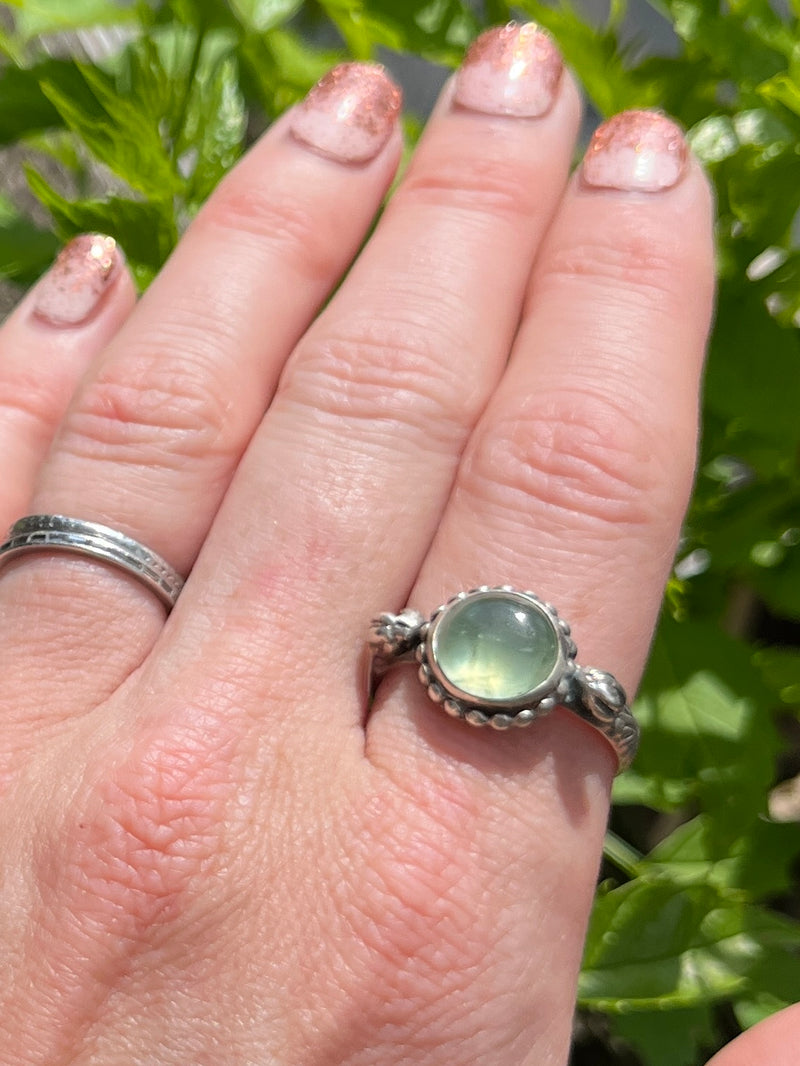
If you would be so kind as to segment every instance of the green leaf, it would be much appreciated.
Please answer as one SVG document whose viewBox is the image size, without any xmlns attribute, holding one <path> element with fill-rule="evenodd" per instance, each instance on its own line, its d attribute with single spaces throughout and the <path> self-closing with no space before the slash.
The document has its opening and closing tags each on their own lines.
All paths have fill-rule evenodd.
<svg viewBox="0 0 800 1066">
<path fill-rule="evenodd" d="M 180 189 L 180 184 L 162 140 L 158 125 L 153 116 L 142 108 L 135 98 L 126 98 L 118 93 L 112 80 L 96 68 L 81 65 L 80 70 L 93 98 L 90 105 L 66 94 L 63 89 L 51 82 L 43 82 L 43 90 L 70 129 L 79 136 L 94 155 L 134 189 L 154 199 L 166 199 Z"/>
<path fill-rule="evenodd" d="M 26 284 L 32 283 L 52 261 L 58 249 L 58 241 L 53 233 L 40 229 L 20 213 L 7 197 L 0 195 L 0 276 Z"/>
<path fill-rule="evenodd" d="M 740 89 L 745 91 L 750 87 L 765 80 L 778 72 L 793 48 L 793 37 L 784 22 L 762 0 L 749 0 L 741 11 L 732 3 L 725 12 L 720 5 L 702 0 L 668 0 L 667 7 L 672 16 L 675 31 L 686 43 L 690 54 L 702 55 L 711 65 L 712 69 L 735 79 Z"/>
<path fill-rule="evenodd" d="M 796 114 L 800 116 L 800 87 L 794 75 L 787 72 L 781 72 L 759 86 L 758 91 L 766 100 L 778 102 Z"/>
<path fill-rule="evenodd" d="M 752 665 L 746 646 L 724 635 L 715 625 L 702 622 L 677 622 L 663 616 L 635 709 L 642 728 L 642 743 L 633 767 L 615 781 L 614 798 L 617 803 L 639 803 L 668 811 L 694 798 L 730 825 L 765 808 L 766 792 L 774 777 L 774 764 L 779 742 L 766 710 L 771 702 L 757 670 Z"/>
<path fill-rule="evenodd" d="M 102 232 L 115 238 L 123 250 L 140 286 L 145 287 L 164 263 L 177 241 L 177 233 L 170 214 L 159 204 L 114 197 L 104 200 L 69 201 L 56 192 L 40 175 L 30 168 L 26 168 L 27 178 L 32 191 L 53 216 L 58 236 L 65 241 L 77 234 L 87 232 Z"/>
<path fill-rule="evenodd" d="M 41 82 L 46 81 L 61 86 L 63 91 L 79 96 L 85 89 L 85 84 L 76 66 L 72 61 L 60 60 L 48 60 L 26 69 L 10 65 L 0 70 L 0 98 L 3 102 L 3 107 L 0 111 L 0 144 L 9 144 L 33 132 L 63 126 L 63 119 L 41 88 Z"/>
<path fill-rule="evenodd" d="M 789 942 L 785 946 L 764 952 L 757 962 L 750 976 L 747 992 L 734 1000 L 733 1007 L 738 1022 L 744 1028 L 753 1025 L 774 1013 L 800 1001 L 800 960 L 796 946 Z"/>
<path fill-rule="evenodd" d="M 800 649 L 790 648 L 769 647 L 758 650 L 754 656 L 754 664 L 761 672 L 766 684 L 773 690 L 782 702 L 800 710 Z"/>
<path fill-rule="evenodd" d="M 244 100 L 239 89 L 237 62 L 223 42 L 218 40 L 216 49 L 210 39 L 197 64 L 196 74 L 187 100 L 175 149 L 178 166 L 186 182 L 185 197 L 193 207 L 205 200 L 224 174 L 231 168 L 241 154 L 247 119 Z"/>
<path fill-rule="evenodd" d="M 759 566 L 753 570 L 754 585 L 758 593 L 776 615 L 794 621 L 800 621 L 800 548 L 797 544 L 787 547 L 777 540 L 773 545 L 781 553 L 770 566 Z"/>
<path fill-rule="evenodd" d="M 169 26 L 177 23 L 184 27 L 190 27 L 203 33 L 215 29 L 238 30 L 239 22 L 231 8 L 230 1 L 212 0 L 165 0 L 158 14 L 158 23 Z"/>
<path fill-rule="evenodd" d="M 393 50 L 414 52 L 426 58 L 451 65 L 459 61 L 464 49 L 477 32 L 479 25 L 475 15 L 468 5 L 460 0 L 409 0 L 401 6 L 394 0 L 319 0 L 320 6 L 337 28 L 351 53 L 357 58 L 366 60 L 373 57 L 379 45 Z"/>
<path fill-rule="evenodd" d="M 231 5 L 235 13 L 247 31 L 258 34 L 262 34 L 282 25 L 296 14 L 302 6 L 302 0 L 231 0 Z"/>
<path fill-rule="evenodd" d="M 259 103 L 269 117 L 273 117 L 299 101 L 319 78 L 344 58 L 343 53 L 315 50 L 291 31 L 281 29 L 271 31 L 263 35 L 247 35 L 241 44 L 240 53 L 243 86 Z"/>
<path fill-rule="evenodd" d="M 15 7 L 15 23 L 17 32 L 25 42 L 37 36 L 104 25 L 125 23 L 134 20 L 136 13 L 132 0 L 10 0 L 10 6 Z"/>
<path fill-rule="evenodd" d="M 643 876 L 659 876 L 675 885 L 704 884 L 744 891 L 750 899 L 780 895 L 792 887 L 792 867 L 800 852 L 800 835 L 793 825 L 772 822 L 755 812 L 750 824 L 730 824 L 703 813 L 679 827 L 657 845 L 639 865 L 638 872 Z"/>
<path fill-rule="evenodd" d="M 609 1015 L 610 1030 L 623 1039 L 636 1051 L 644 1066 L 695 1066 L 700 1059 L 702 1051 L 712 1049 L 716 1043 L 712 1011 L 706 1006 L 665 1011 L 646 1011 L 634 1013 Z"/>
<path fill-rule="evenodd" d="M 800 342 L 796 330 L 783 329 L 768 312 L 761 295 L 753 284 L 743 278 L 737 285 L 724 286 L 719 296 L 719 318 L 711 347 L 707 372 L 706 404 L 710 412 L 727 424 L 730 431 L 738 433 L 748 431 L 762 438 L 777 441 L 784 453 L 796 442 L 800 442 L 800 420 L 797 416 L 796 398 L 800 393 Z"/>
<path fill-rule="evenodd" d="M 637 879 L 598 898 L 590 923 L 579 987 L 579 1001 L 585 1007 L 612 1013 L 658 1009 L 691 1008 L 711 1004 L 748 991 L 756 975 L 800 945 L 800 928 L 738 897 L 704 885 L 676 886 L 668 883 Z M 795 959 L 796 969 L 800 975 L 800 959 Z"/>
</svg>

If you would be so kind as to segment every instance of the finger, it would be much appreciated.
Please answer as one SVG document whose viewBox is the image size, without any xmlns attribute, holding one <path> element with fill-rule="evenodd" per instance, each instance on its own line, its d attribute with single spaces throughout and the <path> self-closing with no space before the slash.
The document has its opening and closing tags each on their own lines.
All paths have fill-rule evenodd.
<svg viewBox="0 0 800 1066">
<path fill-rule="evenodd" d="M 74 397 L 50 456 L 40 473 L 31 506 L 38 513 L 60 513 L 107 524 L 145 544 L 183 573 L 189 570 L 245 445 L 264 412 L 286 356 L 354 254 L 393 175 L 399 155 L 399 92 L 379 66 L 355 64 L 337 68 L 313 91 L 304 105 L 274 126 L 222 184 L 195 221 L 164 270 Z M 70 692 L 71 704 L 59 697 L 54 720 L 115 687 L 147 652 L 163 624 L 163 608 L 143 585 L 91 560 L 37 553 L 12 562 L 2 573 L 0 592 L 11 630 L 21 635 L 3 648 L 23 672 L 26 661 L 39 680 L 35 700 L 40 708 L 47 677 L 59 677 L 59 694 Z M 79 664 L 96 659 L 104 666 L 92 675 Z M 70 688 L 62 668 L 65 657 L 74 667 Z M 27 620 L 36 615 L 35 633 Z"/>
<path fill-rule="evenodd" d="M 767 1018 L 734 1040 L 711 1059 L 707 1066 L 794 1066 L 797 1060 L 797 1049 L 800 1036 L 800 1004 L 796 1004 Z"/>
<path fill-rule="evenodd" d="M 571 184 L 537 261 L 511 363 L 465 450 L 449 505 L 410 601 L 426 613 L 460 589 L 506 583 L 540 593 L 572 624 L 581 663 L 611 671 L 632 689 L 641 670 L 691 481 L 696 435 L 698 382 L 709 319 L 712 287 L 711 215 L 707 183 L 694 163 L 683 163 L 686 149 L 679 131 L 662 116 L 632 114 L 613 120 L 598 132 L 580 174 Z M 416 806 L 452 817 L 452 796 L 469 805 L 471 860 L 462 864 L 463 884 L 454 893 L 454 907 L 472 897 L 491 900 L 484 916 L 478 916 L 468 952 L 451 951 L 442 971 L 477 974 L 469 993 L 448 983 L 467 1010 L 495 995 L 511 995 L 515 1020 L 530 1042 L 532 1061 L 565 1061 L 584 930 L 595 883 L 615 758 L 607 741 L 566 709 L 503 736 L 452 721 L 426 699 L 412 672 L 385 679 L 368 726 L 368 754 L 384 776 L 403 782 Z M 474 1031 L 473 1057 L 478 1060 L 501 1030 Z M 543 1030 L 525 1004 L 547 1001 L 551 1023 Z M 544 971 L 530 973 L 528 958 L 550 959 Z M 441 1010 L 450 1001 L 443 988 Z"/>
<path fill-rule="evenodd" d="M 0 532 L 28 509 L 35 476 L 80 377 L 130 314 L 135 302 L 135 289 L 121 253 L 112 238 L 93 234 L 76 237 L 61 251 L 54 265 L 12 313 L 0 329 L 0 484 L 4 485 L 0 505 Z"/>
<path fill-rule="evenodd" d="M 505 364 L 534 254 L 562 193 L 568 175 L 580 113 L 579 96 L 550 39 L 535 27 L 510 27 L 489 32 L 475 45 L 454 84 L 446 92 L 382 221 L 339 292 L 294 353 L 268 415 L 245 458 L 196 572 L 217 585 L 203 589 L 202 616 L 219 612 L 214 628 L 224 629 L 232 641 L 263 628 L 302 664 L 306 683 L 342 697 L 305 707 L 304 722 L 320 725 L 317 742 L 330 743 L 330 714 L 344 715 L 347 725 L 361 724 L 361 699 L 354 700 L 353 649 L 361 647 L 365 612 L 406 595 L 435 530 L 466 438 Z M 197 606 L 188 598 L 180 642 L 190 648 L 205 642 Z M 324 617 L 336 602 L 336 623 L 322 642 L 307 619 Z"/>
</svg>

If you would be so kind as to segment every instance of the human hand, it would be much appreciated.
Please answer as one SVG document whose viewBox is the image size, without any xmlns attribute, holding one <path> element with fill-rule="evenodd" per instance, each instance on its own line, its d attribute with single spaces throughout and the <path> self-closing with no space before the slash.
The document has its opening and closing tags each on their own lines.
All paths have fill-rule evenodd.
<svg viewBox="0 0 800 1066">
<path fill-rule="evenodd" d="M 623 115 L 600 131 L 579 174 L 567 179 L 580 116 L 579 95 L 548 37 L 519 27 L 484 36 L 439 104 L 404 180 L 344 283 L 322 313 L 316 314 L 358 249 L 399 162 L 398 93 L 375 67 L 341 67 L 272 128 L 221 186 L 134 312 L 132 286 L 117 251 L 101 239 L 82 238 L 12 316 L 0 333 L 2 523 L 31 512 L 68 514 L 121 529 L 191 575 L 171 616 L 136 579 L 88 559 L 37 552 L 8 564 L 0 580 L 4 903 L 1 955 L 3 1064 L 468 1064 L 562 1063 L 566 1060 L 583 935 L 594 888 L 615 760 L 608 742 L 564 709 L 509 734 L 471 729 L 440 714 L 405 669 L 387 675 L 367 711 L 363 643 L 372 616 L 410 604 L 426 613 L 460 588 L 505 583 L 536 590 L 571 621 L 581 660 L 606 668 L 632 690 L 642 668 L 692 477 L 700 370 L 713 290 L 709 189 L 676 128 L 661 115 Z"/>
</svg>

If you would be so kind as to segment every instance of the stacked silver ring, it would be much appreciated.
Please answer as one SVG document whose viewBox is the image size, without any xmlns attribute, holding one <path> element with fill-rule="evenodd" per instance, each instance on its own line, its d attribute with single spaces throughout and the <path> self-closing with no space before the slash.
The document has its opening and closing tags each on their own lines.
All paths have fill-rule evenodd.
<svg viewBox="0 0 800 1066">
<path fill-rule="evenodd" d="M 39 514 L 22 518 L 11 527 L 7 539 L 0 547 L 0 567 L 23 554 L 33 551 L 49 551 L 68 552 L 97 559 L 130 573 L 154 593 L 170 611 L 173 607 L 184 585 L 184 579 L 166 560 L 137 541 L 114 529 L 101 524 L 60 515 Z"/>
</svg>

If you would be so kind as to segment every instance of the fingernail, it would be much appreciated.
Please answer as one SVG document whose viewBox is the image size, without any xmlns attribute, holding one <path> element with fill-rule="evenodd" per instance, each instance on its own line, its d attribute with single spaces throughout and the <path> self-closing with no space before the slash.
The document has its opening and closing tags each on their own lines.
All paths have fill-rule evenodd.
<svg viewBox="0 0 800 1066">
<path fill-rule="evenodd" d="M 354 63 L 341 64 L 333 69 L 314 86 L 293 114 L 291 128 L 297 139 L 323 155 L 347 163 L 364 163 L 374 158 L 389 139 L 400 111 L 402 99 L 400 90 L 378 64 Z"/>
<path fill-rule="evenodd" d="M 115 275 L 121 256 L 113 238 L 99 234 L 86 234 L 75 237 L 61 251 L 50 269 L 39 282 L 35 291 L 34 313 L 51 324 L 58 326 L 78 326 L 90 317 Z"/>
<path fill-rule="evenodd" d="M 550 36 L 534 23 L 510 24 L 486 31 L 473 42 L 456 77 L 454 101 L 463 107 L 483 113 L 524 117 L 537 117 L 549 111 L 555 99 L 563 67 L 561 54 Z"/>
<path fill-rule="evenodd" d="M 583 161 L 582 172 L 583 180 L 590 186 L 628 191 L 656 192 L 674 186 L 683 174 L 689 158 L 689 152 L 682 130 L 671 120 L 661 113 L 648 111 L 627 111 L 610 118 L 595 131 Z"/>
</svg>

